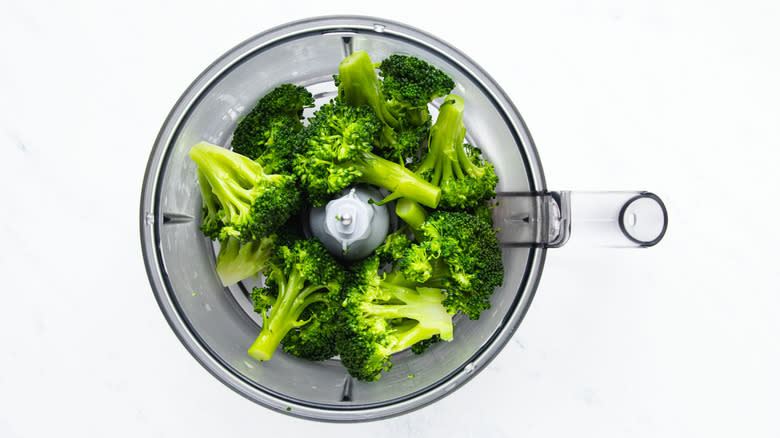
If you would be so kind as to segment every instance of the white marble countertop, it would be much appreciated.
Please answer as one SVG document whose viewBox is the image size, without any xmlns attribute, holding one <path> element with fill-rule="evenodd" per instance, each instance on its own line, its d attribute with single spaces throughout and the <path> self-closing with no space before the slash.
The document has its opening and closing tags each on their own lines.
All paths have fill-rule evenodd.
<svg viewBox="0 0 780 438">
<path fill-rule="evenodd" d="M 522 2 L 511 11 L 503 2 L 480 2 L 444 10 L 425 2 L 396 2 L 369 8 L 369 2 L 345 1 L 336 10 L 321 2 L 97 2 L 3 2 L 0 20 L 0 148 L 3 209 L 0 224 L 6 247 L 0 256 L 4 300 L 0 312 L 0 437 L 313 436 L 365 437 L 530 436 L 537 437 L 776 436 L 780 434 L 779 252 L 780 72 L 780 10 L 775 2 L 682 1 Z M 185 87 L 220 54 L 256 32 L 294 19 L 336 12 L 380 16 L 418 26 L 460 48 L 493 75 L 521 111 L 538 145 L 551 189 L 650 189 L 665 198 L 671 222 L 666 239 L 656 249 L 629 251 L 562 249 L 550 252 L 534 303 L 511 342 L 486 370 L 453 394 L 422 410 L 381 422 L 347 425 L 315 423 L 281 415 L 249 402 L 218 382 L 191 357 L 169 328 L 155 302 L 144 271 L 138 236 L 138 200 L 148 153 L 165 116 Z"/>
</svg>

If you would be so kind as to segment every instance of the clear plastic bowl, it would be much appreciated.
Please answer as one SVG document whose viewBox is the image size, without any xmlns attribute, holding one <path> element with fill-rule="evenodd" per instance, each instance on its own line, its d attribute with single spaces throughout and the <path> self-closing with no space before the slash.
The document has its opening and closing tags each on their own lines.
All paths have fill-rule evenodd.
<svg viewBox="0 0 780 438">
<path fill-rule="evenodd" d="M 283 82 L 307 86 L 321 103 L 334 95 L 332 79 L 340 61 L 352 50 L 366 50 L 375 61 L 397 52 L 425 59 L 450 74 L 457 84 L 454 92 L 465 98 L 469 141 L 481 148 L 496 167 L 501 192 L 545 192 L 546 186 L 534 145 L 520 115 L 502 90 L 481 68 L 455 48 L 415 28 L 381 19 L 348 16 L 316 18 L 287 24 L 264 32 L 236 46 L 207 68 L 182 95 L 163 124 L 149 159 L 142 191 L 141 208 L 141 236 L 143 253 L 150 282 L 163 314 L 184 345 L 203 366 L 226 385 L 251 400 L 282 413 L 325 421 L 363 421 L 393 416 L 424 406 L 457 389 L 487 365 L 511 337 L 532 301 L 545 256 L 544 248 L 504 248 L 505 282 L 491 298 L 492 307 L 477 320 L 457 319 L 453 341 L 435 344 L 428 353 L 418 356 L 406 351 L 393 356 L 393 368 L 374 383 L 354 381 L 337 360 L 313 363 L 278 352 L 270 361 L 259 363 L 246 354 L 259 331 L 259 320 L 246 293 L 251 283 L 223 288 L 215 274 L 215 247 L 199 232 L 201 205 L 195 166 L 188 156 L 189 148 L 201 140 L 227 146 L 238 120 L 247 113 L 261 96 Z"/>
</svg>

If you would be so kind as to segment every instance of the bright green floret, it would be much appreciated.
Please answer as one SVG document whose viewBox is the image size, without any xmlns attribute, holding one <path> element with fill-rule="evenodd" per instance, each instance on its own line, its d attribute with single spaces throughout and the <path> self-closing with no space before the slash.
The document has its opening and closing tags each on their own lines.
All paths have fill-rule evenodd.
<svg viewBox="0 0 780 438">
<path fill-rule="evenodd" d="M 190 156 L 198 166 L 198 174 L 204 206 L 202 230 L 209 238 L 223 240 L 233 237 L 243 242 L 259 240 L 270 235 L 302 207 L 301 193 L 293 176 L 267 173 L 261 164 L 244 156 L 212 144 L 202 142 L 195 145 L 190 152 Z"/>
<path fill-rule="evenodd" d="M 401 165 L 384 159 L 372 153 L 373 146 L 377 143 L 382 127 L 381 122 L 368 106 L 353 107 L 334 102 L 330 102 L 318 110 L 302 134 L 302 150 L 296 158 L 294 170 L 308 194 L 309 200 L 314 206 L 324 205 L 333 195 L 341 193 L 345 188 L 356 184 L 363 183 L 383 188 L 391 192 L 380 204 L 402 197 L 407 197 L 427 206 L 434 207 L 438 205 L 441 192 L 439 188 L 429 183 Z"/>
<path fill-rule="evenodd" d="M 504 272 L 501 252 L 495 232 L 490 224 L 478 217 L 467 213 L 457 212 L 435 211 L 427 218 L 420 228 L 421 241 L 413 244 L 406 250 L 398 265 L 405 278 L 421 283 L 425 286 L 440 287 L 446 290 L 444 304 L 450 312 L 461 312 L 473 319 L 478 319 L 481 312 L 490 307 L 489 299 L 495 289 L 503 283 Z"/>
<path fill-rule="evenodd" d="M 403 256 L 407 248 L 411 246 L 412 242 L 409 237 L 409 232 L 407 227 L 402 227 L 386 236 L 385 241 L 375 250 L 375 254 L 379 257 L 381 263 L 384 264 L 391 263 Z"/>
<path fill-rule="evenodd" d="M 255 160 L 259 160 L 269 172 L 289 172 L 294 154 L 297 149 L 298 141 L 297 133 L 303 128 L 302 121 L 304 108 L 314 107 L 314 98 L 305 88 L 288 84 L 282 84 L 260 99 L 256 105 L 239 123 L 234 133 L 231 145 L 234 151 Z"/>
<path fill-rule="evenodd" d="M 247 278 L 257 275 L 266 265 L 275 247 L 276 236 L 274 236 L 261 238 L 260 240 L 247 242 L 243 244 L 236 238 L 231 237 L 220 242 L 220 250 L 216 259 L 216 271 L 224 287 L 229 286 Z"/>
<path fill-rule="evenodd" d="M 441 342 L 441 336 L 436 335 L 431 338 L 421 341 L 415 344 L 411 347 L 411 351 L 415 354 L 422 354 L 426 351 L 433 345 L 437 343 Z M 409 376 L 412 377 L 414 376 Z"/>
<path fill-rule="evenodd" d="M 383 78 L 382 89 L 384 95 L 388 100 L 387 105 L 391 113 L 395 114 L 397 118 L 407 120 L 414 124 L 421 125 L 430 119 L 428 104 L 436 98 L 443 97 L 450 93 L 455 85 L 451 77 L 439 69 L 420 59 L 415 57 L 394 54 L 383 60 L 379 66 L 380 74 Z"/>
<path fill-rule="evenodd" d="M 378 273 L 379 260 L 376 256 L 353 266 L 351 283 L 343 304 L 342 327 L 337 337 L 337 349 L 342 363 L 353 377 L 363 381 L 374 381 L 380 378 L 381 371 L 390 369 L 392 355 L 434 336 L 440 336 L 442 340 L 451 341 L 453 336 L 453 327 L 451 316 L 442 304 L 445 297 L 441 289 L 425 287 L 412 288 L 398 275 L 384 277 Z"/>
<path fill-rule="evenodd" d="M 442 191 L 441 208 L 472 209 L 487 200 L 495 196 L 495 188 L 498 181 L 493 165 L 480 157 L 481 150 L 463 143 L 466 129 L 463 120 L 464 100 L 458 96 L 450 95 L 445 98 L 436 121 L 431 130 L 427 153 L 414 171 L 433 184 L 439 186 Z"/>
<path fill-rule="evenodd" d="M 261 314 L 263 321 L 261 332 L 249 350 L 249 355 L 260 361 L 269 360 L 281 342 L 286 352 L 308 360 L 323 360 L 335 355 L 335 339 L 338 326 L 336 318 L 340 309 L 345 271 L 316 239 L 297 240 L 292 246 L 279 246 L 267 268 L 266 288 L 254 288 L 251 296 L 255 304 L 255 311 Z"/>
<path fill-rule="evenodd" d="M 397 55 L 392 56 L 386 60 L 386 76 L 384 81 L 377 76 L 374 64 L 365 51 L 358 51 L 344 59 L 339 66 L 339 73 L 336 77 L 339 100 L 350 106 L 356 107 L 367 105 L 375 112 L 383 123 L 380 141 L 376 146 L 375 153 L 391 161 L 403 163 L 409 158 L 417 155 L 421 145 L 428 137 L 431 122 L 427 105 L 433 98 L 443 96 L 447 91 L 439 95 L 439 88 L 446 87 L 446 75 L 419 59 Z M 435 75 L 438 79 L 424 77 L 426 72 L 437 71 L 441 75 Z M 437 87 L 432 84 L 438 80 L 441 82 Z"/>
</svg>

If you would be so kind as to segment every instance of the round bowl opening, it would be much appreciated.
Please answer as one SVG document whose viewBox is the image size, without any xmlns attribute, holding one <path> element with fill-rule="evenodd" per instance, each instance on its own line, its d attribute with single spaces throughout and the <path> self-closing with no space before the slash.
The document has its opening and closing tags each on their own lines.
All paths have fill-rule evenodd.
<svg viewBox="0 0 780 438">
<path fill-rule="evenodd" d="M 452 47 L 420 31 L 398 23 L 366 17 L 327 17 L 292 23 L 271 30 L 242 43 L 211 65 L 188 89 L 174 107 L 163 126 L 151 154 L 144 183 L 141 206 L 141 239 L 149 278 L 161 308 L 174 331 L 197 360 L 231 388 L 254 401 L 289 414 L 329 421 L 371 420 L 399 414 L 431 402 L 454 390 L 479 371 L 508 341 L 530 304 L 544 262 L 543 248 L 504 248 L 505 284 L 492 295 L 492 307 L 474 322 L 462 317 L 456 321 L 454 342 L 435 344 L 424 356 L 403 352 L 393 357 L 393 369 L 376 382 L 366 383 L 351 379 L 337 360 L 312 363 L 278 352 L 269 362 L 257 363 L 245 353 L 258 333 L 259 321 L 245 295 L 252 285 L 250 280 L 224 289 L 215 274 L 214 245 L 199 232 L 201 205 L 195 165 L 188 157 L 190 147 L 201 140 L 228 147 L 235 126 L 261 96 L 283 82 L 306 86 L 321 105 L 336 92 L 331 79 L 341 59 L 353 51 L 366 50 L 375 62 L 397 52 L 421 58 L 449 73 L 457 83 L 454 92 L 464 98 L 469 142 L 481 148 L 497 169 L 500 192 L 533 192 L 545 190 L 544 179 L 532 140 L 515 108 L 494 81 L 474 63 Z"/>
</svg>

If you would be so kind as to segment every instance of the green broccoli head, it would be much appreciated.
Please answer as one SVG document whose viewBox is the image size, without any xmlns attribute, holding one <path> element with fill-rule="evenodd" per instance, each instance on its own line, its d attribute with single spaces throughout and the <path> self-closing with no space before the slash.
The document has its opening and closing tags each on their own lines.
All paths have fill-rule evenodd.
<svg viewBox="0 0 780 438">
<path fill-rule="evenodd" d="M 482 311 L 490 307 L 489 299 L 495 289 L 503 283 L 504 272 L 501 252 L 495 232 L 490 224 L 476 216 L 462 212 L 435 211 L 431 214 L 422 225 L 420 231 L 423 240 L 410 246 L 399 262 L 399 268 L 405 277 L 425 285 L 441 287 L 446 290 L 444 304 L 450 312 L 461 312 L 473 319 L 478 319 Z"/>
<path fill-rule="evenodd" d="M 373 63 L 365 51 L 358 51 L 344 59 L 339 66 L 339 74 L 335 77 L 338 88 L 338 100 L 347 105 L 355 107 L 366 105 L 371 108 L 383 123 L 381 139 L 373 152 L 386 159 L 403 164 L 410 158 L 417 155 L 420 147 L 428 137 L 431 121 L 427 105 L 432 99 L 446 94 L 440 94 L 434 82 L 439 81 L 438 87 L 446 87 L 447 75 L 417 58 L 398 55 L 391 56 L 382 63 L 385 68 L 386 77 L 384 81 L 378 77 Z M 430 93 L 426 101 L 425 93 Z"/>
<path fill-rule="evenodd" d="M 479 149 L 463 143 L 465 135 L 465 126 L 463 122 L 463 114 L 464 104 L 463 99 L 455 95 L 448 95 L 441 107 L 436 122 L 431 128 L 427 153 L 415 168 L 415 172 L 431 183 L 440 187 L 442 191 L 441 208 L 464 210 L 474 208 L 494 196 L 498 179 L 493 165 L 483 158 Z"/>
<path fill-rule="evenodd" d="M 385 241 L 375 250 L 375 254 L 379 257 L 380 263 L 385 264 L 391 263 L 403 256 L 407 248 L 409 248 L 412 243 L 408 235 L 408 231 L 406 227 L 402 227 L 386 236 Z"/>
<path fill-rule="evenodd" d="M 382 203 L 401 197 L 408 197 L 426 205 L 434 207 L 438 204 L 440 190 L 401 165 L 384 159 L 372 153 L 374 145 L 378 143 L 382 128 L 382 123 L 373 111 L 367 106 L 352 107 L 333 100 L 318 110 L 302 134 L 302 149 L 295 159 L 294 171 L 307 191 L 309 202 L 315 206 L 324 205 L 332 196 L 355 184 L 364 183 L 384 188 L 392 192 Z"/>
<path fill-rule="evenodd" d="M 276 235 L 271 236 L 262 238 L 260 240 L 243 243 L 237 239 L 230 237 L 220 242 L 220 249 L 216 259 L 216 271 L 224 287 L 229 286 L 247 278 L 257 275 L 266 265 L 270 257 L 275 245 Z"/>
<path fill-rule="evenodd" d="M 265 166 L 267 171 L 287 173 L 291 170 L 291 164 L 299 142 L 298 133 L 303 127 L 301 121 L 304 108 L 313 107 L 314 103 L 313 96 L 305 88 L 288 84 L 282 84 L 260 99 L 256 105 L 239 123 L 234 133 L 231 145 L 235 152 L 246 156 L 254 160 L 258 160 Z"/>
<path fill-rule="evenodd" d="M 441 342 L 441 338 L 439 335 L 435 335 L 428 339 L 420 341 L 411 347 L 411 351 L 415 354 L 422 354 L 430 348 L 434 344 Z"/>
<path fill-rule="evenodd" d="M 386 159 L 399 163 L 403 165 L 416 159 L 419 155 L 421 147 L 428 138 L 431 125 L 430 120 L 418 126 L 412 126 L 404 123 L 398 129 L 393 129 L 386 125 L 383 128 L 381 137 L 379 142 L 374 149 L 374 153 Z"/>
<path fill-rule="evenodd" d="M 300 316 L 300 320 L 308 322 L 304 325 L 288 332 L 281 342 L 284 351 L 297 357 L 313 361 L 320 361 L 328 359 L 336 355 L 335 338 L 338 330 L 337 315 L 338 306 L 322 303 L 315 303 L 306 308 Z"/>
<path fill-rule="evenodd" d="M 202 199 L 202 222 L 200 229 L 206 237 L 212 240 L 217 240 L 220 236 L 220 232 L 223 226 L 220 216 L 221 205 L 218 198 L 215 195 L 207 178 L 202 169 L 198 168 L 197 172 L 200 191 Z"/>
<path fill-rule="evenodd" d="M 452 339 L 453 329 L 451 317 L 442 303 L 445 297 L 441 289 L 424 287 L 410 288 L 396 275 L 381 276 L 378 272 L 379 258 L 375 256 L 352 266 L 352 277 L 343 304 L 344 308 L 341 317 L 342 328 L 336 336 L 336 346 L 343 365 L 347 368 L 351 375 L 359 380 L 372 381 L 379 379 L 381 371 L 390 369 L 392 355 L 436 335 L 447 341 Z"/>
<path fill-rule="evenodd" d="M 297 240 L 290 246 L 278 246 L 267 269 L 266 288 L 254 288 L 252 295 L 256 309 L 263 317 L 263 326 L 258 337 L 249 350 L 250 355 L 260 361 L 269 359 L 279 345 L 283 344 L 285 351 L 307 360 L 323 360 L 335 355 L 336 318 L 339 311 L 346 274 L 343 268 L 316 239 Z"/>
<path fill-rule="evenodd" d="M 451 77 L 439 69 L 416 57 L 394 54 L 383 60 L 379 67 L 382 78 L 382 92 L 388 100 L 387 104 L 391 112 L 400 120 L 404 120 L 413 125 L 421 125 L 430 119 L 427 106 L 433 99 L 446 96 L 455 86 L 454 82 Z"/>
<path fill-rule="evenodd" d="M 267 173 L 261 164 L 244 156 L 212 144 L 202 142 L 195 145 L 190 152 L 190 156 L 198 166 L 198 174 L 204 205 L 203 231 L 208 237 L 223 240 L 233 237 L 243 242 L 261 239 L 270 235 L 303 207 L 301 193 L 296 180 L 291 176 Z"/>
</svg>

